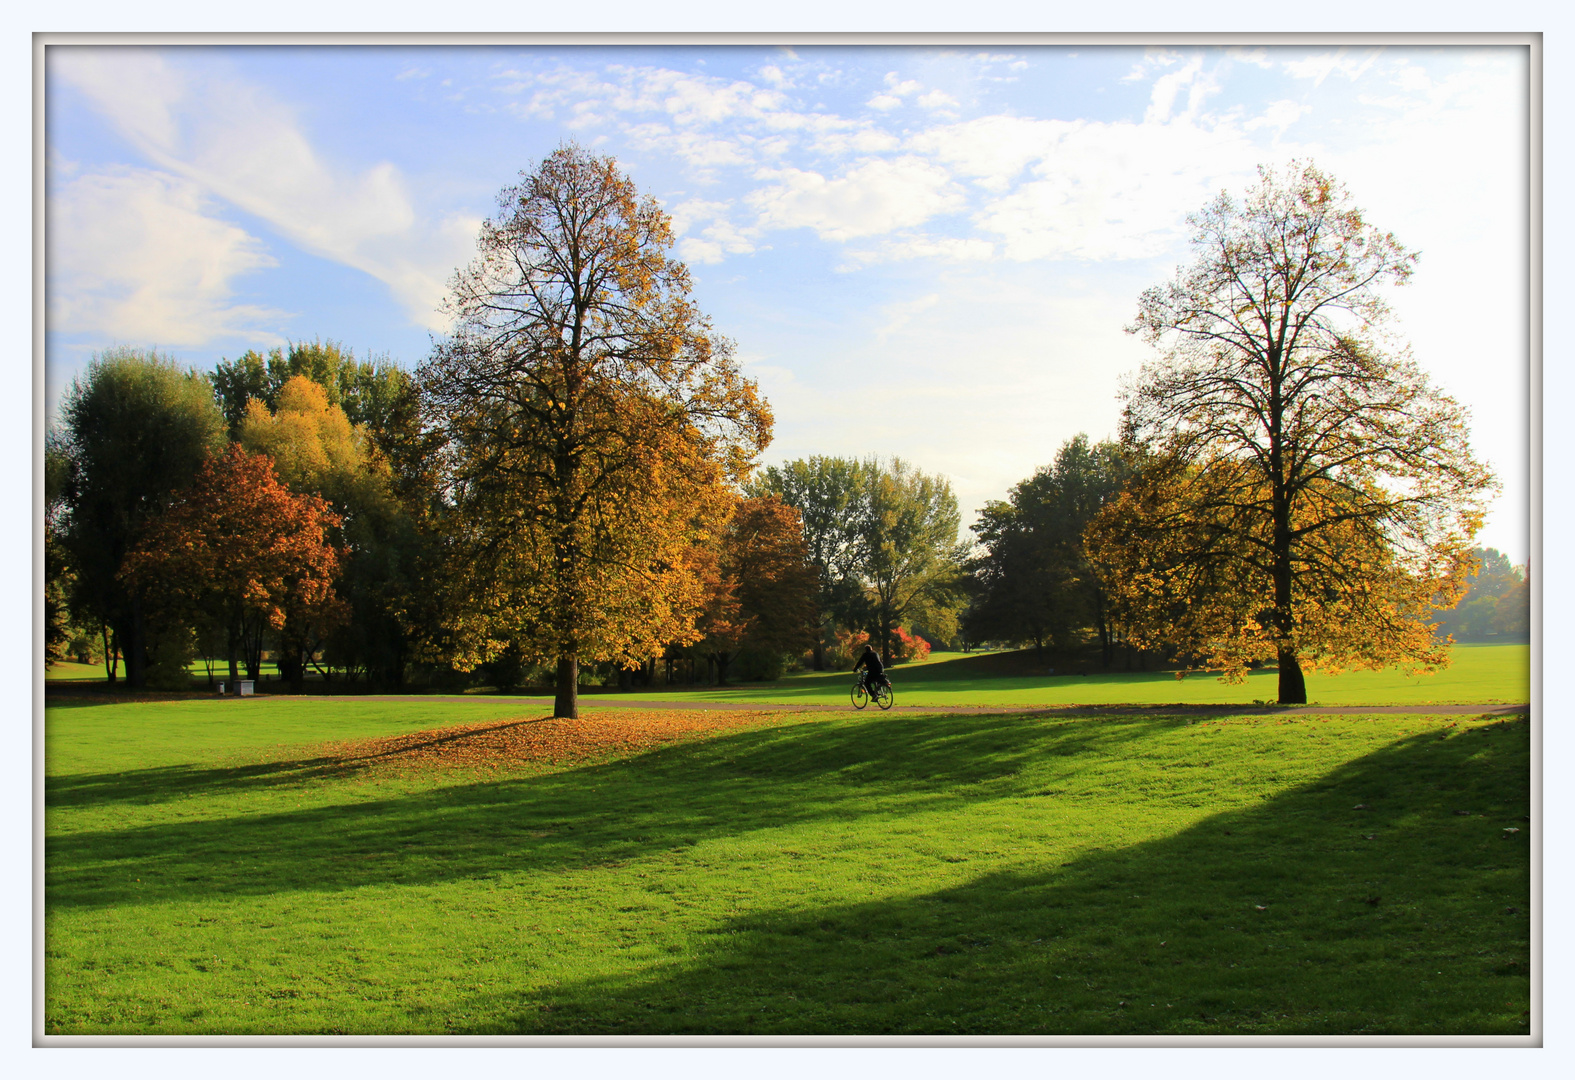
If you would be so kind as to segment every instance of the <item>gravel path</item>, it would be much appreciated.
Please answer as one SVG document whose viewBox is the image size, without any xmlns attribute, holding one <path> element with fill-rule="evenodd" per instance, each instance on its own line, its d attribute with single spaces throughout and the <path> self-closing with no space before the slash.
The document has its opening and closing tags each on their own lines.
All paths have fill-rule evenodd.
<svg viewBox="0 0 1575 1080">
<path fill-rule="evenodd" d="M 1099 704 L 1035 705 L 896 705 L 892 713 L 1011 714 L 1078 716 L 1107 715 L 1181 714 L 1217 716 L 1240 715 L 1406 715 L 1529 715 L 1529 704 L 1469 703 L 1428 705 L 1298 706 L 1168 704 L 1164 705 Z M 852 712 L 849 703 L 782 703 L 734 701 L 697 701 L 668 698 L 632 698 L 617 694 L 581 694 L 579 704 L 582 709 L 676 709 L 698 711 Z M 308 697 L 378 701 L 515 701 L 524 709 L 551 710 L 552 696 L 502 695 L 345 695 L 300 695 Z M 46 697 L 98 694 L 106 701 L 212 697 L 200 692 L 117 694 L 97 684 L 53 684 L 46 684 Z"/>
</svg>

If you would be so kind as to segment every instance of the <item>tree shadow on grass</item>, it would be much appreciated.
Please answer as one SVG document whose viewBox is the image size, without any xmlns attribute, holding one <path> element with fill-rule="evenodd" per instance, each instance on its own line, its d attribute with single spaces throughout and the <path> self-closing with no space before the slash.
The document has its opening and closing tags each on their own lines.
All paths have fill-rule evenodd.
<svg viewBox="0 0 1575 1080">
<path fill-rule="evenodd" d="M 324 779 L 345 779 L 363 775 L 385 759 L 424 750 L 436 750 L 474 735 L 479 731 L 502 731 L 543 722 L 542 718 L 465 725 L 462 730 L 432 733 L 424 740 L 408 736 L 365 741 L 375 747 L 358 752 L 224 766 L 177 765 L 109 773 L 55 775 L 46 780 L 45 804 L 49 807 L 85 807 L 110 804 L 154 805 L 181 797 L 235 794 L 300 785 Z M 374 748 L 393 744 L 389 749 Z"/>
<path fill-rule="evenodd" d="M 292 890 L 325 891 L 388 883 L 421 884 L 544 868 L 589 866 L 690 847 L 704 840 L 829 818 L 856 817 L 898 801 L 905 812 L 999 797 L 1020 770 L 1045 756 L 1118 754 L 1127 742 L 1189 721 L 1169 716 L 1072 720 L 1003 716 L 872 718 L 862 722 L 789 724 L 670 746 L 628 759 L 544 775 L 441 786 L 399 796 L 279 813 L 246 813 L 246 795 L 320 780 L 345 766 L 343 760 L 316 758 L 224 768 L 167 768 L 50 779 L 45 798 L 50 806 L 154 804 L 182 795 L 234 801 L 235 816 L 66 833 L 46 841 L 46 895 L 50 910 L 163 900 L 259 895 Z"/>
<path fill-rule="evenodd" d="M 449 1032 L 557 1034 L 1446 1034 L 1527 1034 L 1529 1022 L 1529 758 L 1527 724 L 1522 721 L 1442 739 L 1435 733 L 1406 739 L 1248 809 L 1220 814 L 1175 835 L 1036 872 L 987 874 L 958 887 L 906 898 L 744 917 L 717 927 L 699 955 L 629 976 L 559 985 L 526 1000 L 477 996 L 446 1021 Z"/>
</svg>

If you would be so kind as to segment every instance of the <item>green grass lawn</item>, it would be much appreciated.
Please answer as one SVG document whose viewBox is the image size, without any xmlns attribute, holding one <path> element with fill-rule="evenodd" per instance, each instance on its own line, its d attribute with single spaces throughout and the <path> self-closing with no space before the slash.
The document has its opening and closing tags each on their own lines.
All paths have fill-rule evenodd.
<svg viewBox="0 0 1575 1080">
<path fill-rule="evenodd" d="M 589 765 L 389 776 L 324 770 L 311 744 L 517 715 L 530 703 L 499 697 L 461 701 L 415 697 L 392 702 L 279 698 L 53 706 L 47 711 L 45 1032 L 64 1033 L 1526 1033 L 1529 1025 L 1529 725 L 1456 716 L 1229 717 L 798 713 L 759 727 Z M 598 709 L 582 723 L 612 723 L 618 714 Z"/>
<path fill-rule="evenodd" d="M 103 663 L 82 664 L 67 660 L 58 662 L 45 668 L 45 679 L 49 682 L 107 681 Z M 206 683 L 208 668 L 202 661 L 195 661 L 187 667 L 192 678 Z M 260 675 L 265 678 L 278 678 L 278 667 L 268 660 L 260 665 Z M 228 677 L 228 664 L 215 664 L 212 675 L 216 681 L 226 681 Z M 125 667 L 123 662 L 117 666 L 117 675 L 122 681 L 125 676 Z"/>
<path fill-rule="evenodd" d="M 1023 656 L 937 652 L 925 661 L 890 668 L 898 704 L 906 706 L 969 705 L 1000 706 L 1087 704 L 1250 704 L 1277 700 L 1277 672 L 1253 671 L 1243 684 L 1230 684 L 1203 673 L 1178 680 L 1173 672 L 1114 672 L 1107 674 L 1000 674 L 1002 660 L 1011 660 L 1006 671 L 1028 666 Z M 1523 704 L 1529 702 L 1529 645 L 1454 645 L 1451 666 L 1435 673 L 1407 676 L 1397 669 L 1307 675 L 1309 702 L 1330 705 Z M 849 672 L 800 672 L 773 683 L 740 683 L 730 686 L 634 688 L 623 696 L 688 701 L 793 704 L 845 704 L 854 676 Z M 49 680 L 103 680 L 102 668 L 66 663 L 47 670 Z M 617 692 L 588 688 L 582 692 L 590 703 L 602 702 Z M 315 680 L 308 683 L 309 694 L 333 688 Z M 258 688 L 265 694 L 280 688 L 267 681 Z M 273 665 L 265 665 L 264 676 L 277 677 Z M 540 692 L 512 696 L 541 699 Z"/>
<path fill-rule="evenodd" d="M 889 668 L 898 706 L 974 705 L 1001 706 L 1088 704 L 1250 704 L 1277 700 L 1277 671 L 1251 672 L 1244 683 L 1230 684 L 1206 674 L 1192 674 L 1178 681 L 1173 672 L 1120 672 L 1084 675 L 997 675 L 996 657 L 937 652 L 924 662 Z M 1529 645 L 1454 645 L 1451 666 L 1434 673 L 1408 676 L 1396 669 L 1306 675 L 1309 703 L 1330 705 L 1402 705 L 1502 703 L 1529 703 Z M 802 672 L 773 683 L 742 683 L 728 687 L 634 689 L 628 697 L 658 697 L 700 701 L 743 701 L 786 704 L 845 703 L 854 677 L 850 672 Z M 592 690 L 586 700 L 601 700 Z"/>
</svg>

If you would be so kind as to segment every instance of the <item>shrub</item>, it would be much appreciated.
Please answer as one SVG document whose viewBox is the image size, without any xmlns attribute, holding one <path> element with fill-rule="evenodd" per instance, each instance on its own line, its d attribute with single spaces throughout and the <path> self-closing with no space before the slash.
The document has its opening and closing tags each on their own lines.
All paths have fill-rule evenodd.
<svg viewBox="0 0 1575 1080">
<path fill-rule="evenodd" d="M 738 679 L 752 681 L 774 681 L 781 678 L 784 673 L 786 664 L 784 656 L 780 653 L 768 650 L 746 647 L 740 651 L 733 664 L 732 673 Z"/>
<path fill-rule="evenodd" d="M 190 688 L 191 679 L 188 668 L 196 656 L 196 634 L 191 628 L 175 627 L 163 631 L 151 637 L 149 645 L 149 662 L 146 672 L 146 684 L 150 689 L 169 690 L 185 690 Z"/>
<path fill-rule="evenodd" d="M 904 628 L 899 627 L 895 629 L 892 656 L 892 663 L 901 663 L 924 660 L 931 651 L 930 643 L 922 637 L 911 634 Z"/>
</svg>

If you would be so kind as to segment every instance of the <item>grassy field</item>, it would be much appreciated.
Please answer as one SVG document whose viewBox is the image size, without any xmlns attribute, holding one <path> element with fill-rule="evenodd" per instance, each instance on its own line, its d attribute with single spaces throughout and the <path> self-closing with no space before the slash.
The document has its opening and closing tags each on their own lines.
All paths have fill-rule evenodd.
<svg viewBox="0 0 1575 1080">
<path fill-rule="evenodd" d="M 1416 715 L 1203 717 L 1169 712 L 1048 716 L 832 712 L 756 714 L 594 710 L 576 725 L 547 720 L 518 698 L 273 699 L 51 704 L 46 717 L 46 1033 L 72 1033 L 1526 1033 L 1529 1021 L 1529 737 L 1525 721 Z"/>
<path fill-rule="evenodd" d="M 1027 654 L 970 654 L 937 651 L 927 661 L 890 668 L 899 704 L 906 706 L 986 705 L 1009 706 L 1084 704 L 1250 704 L 1277 699 L 1277 672 L 1253 671 L 1243 684 L 1228 684 L 1206 674 L 1193 674 L 1179 681 L 1172 672 L 1115 672 L 1107 674 L 1049 674 Z M 1328 705 L 1416 705 L 1470 703 L 1529 703 L 1529 645 L 1455 645 L 1450 667 L 1433 673 L 1408 676 L 1396 669 L 1346 672 L 1336 675 L 1310 673 L 1307 677 L 1309 702 Z M 845 703 L 854 676 L 848 672 L 800 672 L 773 683 L 740 683 L 730 686 L 636 688 L 623 696 L 684 701 L 839 705 Z M 47 671 L 49 681 L 103 681 L 102 667 L 64 663 Z M 616 692 L 587 687 L 586 700 L 595 703 Z M 309 682 L 308 693 L 323 693 L 325 684 Z M 273 665 L 264 665 L 264 679 L 277 678 Z M 258 687 L 265 694 L 279 688 L 267 680 Z M 540 692 L 512 696 L 536 699 Z"/>
<path fill-rule="evenodd" d="M 889 671 L 900 706 L 983 705 L 1009 707 L 1079 704 L 1205 705 L 1266 703 L 1278 699 L 1276 671 L 1252 671 L 1244 683 L 1230 685 L 1204 673 L 1178 680 L 1173 672 L 1122 672 L 1089 675 L 1021 673 L 1028 663 L 1026 654 L 969 655 L 937 652 L 924 662 L 894 666 Z M 1455 645 L 1450 667 L 1433 673 L 1408 676 L 1396 669 L 1307 675 L 1309 702 L 1326 705 L 1526 704 L 1529 700 L 1529 645 Z M 753 702 L 787 704 L 844 704 L 854 677 L 850 672 L 801 672 L 774 683 L 742 683 L 728 687 L 634 689 L 626 696 L 709 702 Z M 594 689 L 585 696 L 591 703 L 602 699 Z"/>
</svg>

